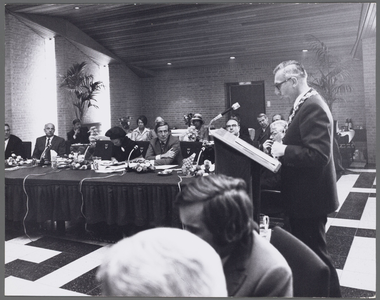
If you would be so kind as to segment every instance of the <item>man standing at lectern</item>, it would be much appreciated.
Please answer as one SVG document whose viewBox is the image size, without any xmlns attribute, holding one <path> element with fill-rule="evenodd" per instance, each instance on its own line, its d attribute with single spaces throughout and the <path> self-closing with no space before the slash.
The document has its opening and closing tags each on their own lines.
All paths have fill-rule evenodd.
<svg viewBox="0 0 380 300">
<path fill-rule="evenodd" d="M 341 297 L 339 280 L 331 258 L 327 251 L 325 229 L 328 214 L 334 211 L 339 205 L 337 196 L 335 168 L 333 158 L 333 121 L 331 113 L 323 98 L 313 89 L 308 86 L 306 71 L 299 62 L 291 60 L 280 63 L 274 70 L 274 78 L 275 92 L 281 99 L 293 101 L 293 108 L 288 119 L 288 129 L 283 139 L 283 143 L 274 142 L 271 150 L 273 156 L 280 157 L 282 164 L 281 176 L 282 180 L 282 193 L 289 216 L 289 221 L 292 234 L 309 246 L 330 268 L 330 297 Z"/>
</svg>

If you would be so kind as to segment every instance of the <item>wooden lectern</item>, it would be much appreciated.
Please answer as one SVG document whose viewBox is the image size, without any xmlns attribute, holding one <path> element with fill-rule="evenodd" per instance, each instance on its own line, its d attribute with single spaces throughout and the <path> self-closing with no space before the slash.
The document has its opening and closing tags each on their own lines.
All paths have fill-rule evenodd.
<svg viewBox="0 0 380 300">
<path fill-rule="evenodd" d="M 214 136 L 215 160 L 215 173 L 244 179 L 247 185 L 247 191 L 253 202 L 254 212 L 253 218 L 259 225 L 260 217 L 260 207 L 261 203 L 260 186 L 260 176 L 262 167 L 264 167 L 275 173 L 280 169 L 281 163 L 277 160 L 261 151 L 248 143 L 222 128 L 215 130 L 210 130 L 210 135 Z"/>
</svg>

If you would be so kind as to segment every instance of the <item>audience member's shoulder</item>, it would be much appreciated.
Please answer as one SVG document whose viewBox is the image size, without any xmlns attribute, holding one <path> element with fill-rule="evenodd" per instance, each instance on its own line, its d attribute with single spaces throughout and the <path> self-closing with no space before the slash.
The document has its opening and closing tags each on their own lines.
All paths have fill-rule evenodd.
<svg viewBox="0 0 380 300">
<path fill-rule="evenodd" d="M 261 261 L 269 266 L 266 267 L 284 267 L 290 270 L 289 266 L 285 259 L 279 251 L 271 244 L 269 240 L 261 236 L 255 231 L 252 233 L 254 234 L 253 251 L 252 251 L 256 257 L 257 261 Z"/>
</svg>

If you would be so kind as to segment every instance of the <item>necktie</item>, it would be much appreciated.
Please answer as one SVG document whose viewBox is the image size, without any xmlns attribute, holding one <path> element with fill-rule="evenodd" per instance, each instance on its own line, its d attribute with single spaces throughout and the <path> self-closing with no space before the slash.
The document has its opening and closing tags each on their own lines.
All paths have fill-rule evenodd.
<svg viewBox="0 0 380 300">
<path fill-rule="evenodd" d="M 47 140 L 47 145 L 45 146 L 51 146 L 50 138 L 51 140 L 50 136 Z"/>
</svg>

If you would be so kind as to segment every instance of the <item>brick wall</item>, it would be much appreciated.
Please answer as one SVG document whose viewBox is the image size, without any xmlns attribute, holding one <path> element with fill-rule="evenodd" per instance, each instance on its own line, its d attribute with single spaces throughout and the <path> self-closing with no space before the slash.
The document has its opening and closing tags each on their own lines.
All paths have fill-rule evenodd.
<svg viewBox="0 0 380 300">
<path fill-rule="evenodd" d="M 23 23 L 18 20 L 13 16 L 5 14 L 6 25 L 5 30 L 5 42 L 6 46 L 5 57 L 6 66 L 5 71 L 5 122 L 10 124 L 12 133 L 20 137 L 22 140 L 35 142 L 36 137 L 43 135 L 44 124 L 48 122 L 55 122 L 54 116 L 56 112 L 51 112 L 49 108 L 49 101 L 52 99 L 44 99 L 45 89 L 45 72 L 44 67 L 46 66 L 45 47 L 45 40 Z"/>
<path fill-rule="evenodd" d="M 225 108 L 226 98 L 225 84 L 235 82 L 264 81 L 266 101 L 270 101 L 271 106 L 266 108 L 267 115 L 271 116 L 276 113 L 282 113 L 286 119 L 292 104 L 285 100 L 281 100 L 274 94 L 272 69 L 280 62 L 253 62 L 249 64 L 241 64 L 234 62 L 224 65 L 202 67 L 182 69 L 171 69 L 169 66 L 167 71 L 159 72 L 156 77 L 143 79 L 143 95 L 142 108 L 147 117 L 153 120 L 159 114 L 173 126 L 184 128 L 184 124 L 182 118 L 183 114 L 190 112 L 200 112 L 207 123 Z M 363 67 L 361 61 L 350 61 L 350 71 L 353 76 L 345 81 L 353 87 L 353 92 L 341 96 L 344 100 L 335 102 L 332 109 L 334 119 L 338 120 L 340 125 L 344 125 L 346 118 L 352 118 L 354 125 L 363 125 L 365 121 Z M 301 57 L 297 59 L 304 64 L 308 72 L 312 72 L 310 61 Z M 225 120 L 221 119 L 214 124 L 218 127 L 223 125 Z"/>
<path fill-rule="evenodd" d="M 362 40 L 363 54 L 363 70 L 365 85 L 364 92 L 365 106 L 365 110 L 366 118 L 365 127 L 367 130 L 367 140 L 368 162 L 371 163 L 376 163 L 376 38 L 374 37 L 372 38 L 364 39 Z"/>
<path fill-rule="evenodd" d="M 145 101 L 141 101 L 141 79 L 134 73 L 124 65 L 120 64 L 110 64 L 109 67 L 110 80 L 111 116 L 111 126 L 120 126 L 118 118 L 130 116 L 132 117 L 131 123 L 131 127 L 136 127 L 136 120 L 138 116 L 142 114 L 144 108 L 142 104 Z"/>
</svg>

